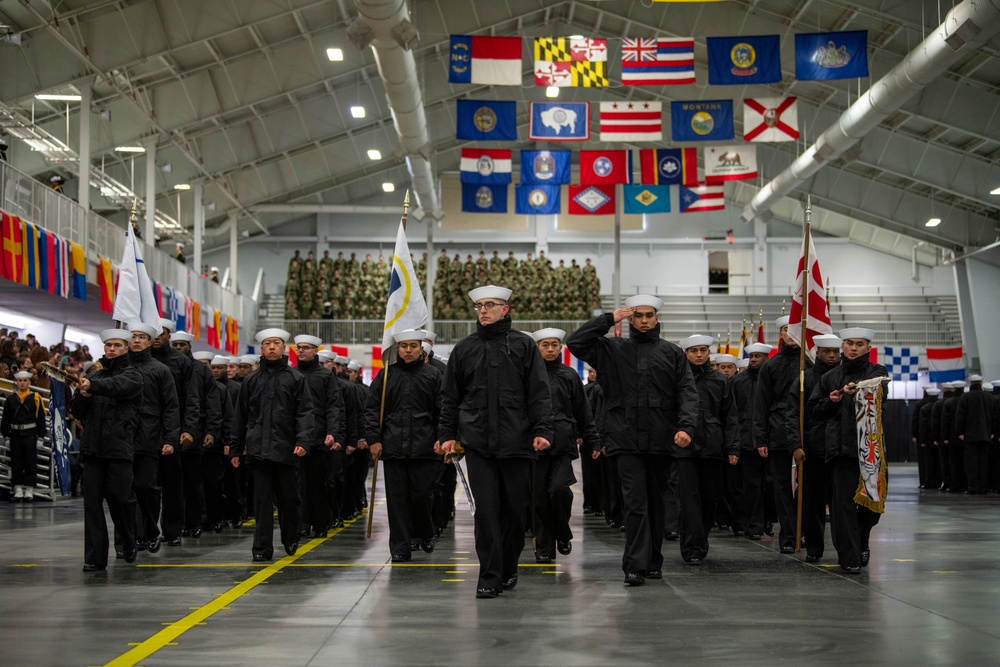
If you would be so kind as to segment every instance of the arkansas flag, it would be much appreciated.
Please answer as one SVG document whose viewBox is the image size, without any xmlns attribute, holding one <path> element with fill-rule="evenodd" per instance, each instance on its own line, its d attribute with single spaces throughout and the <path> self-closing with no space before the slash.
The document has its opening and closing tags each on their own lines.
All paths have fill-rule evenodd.
<svg viewBox="0 0 1000 667">
<path fill-rule="evenodd" d="M 778 142 L 793 141 L 800 138 L 798 127 L 797 104 L 797 97 L 777 97 L 773 98 L 744 98 L 744 140 L 750 142 Z"/>
<path fill-rule="evenodd" d="M 710 183 L 718 183 L 730 180 L 748 180 L 757 178 L 758 174 L 757 163 L 757 146 L 752 144 L 740 144 L 736 145 L 714 146 L 704 148 L 704 162 L 705 182 Z"/>
<path fill-rule="evenodd" d="M 568 192 L 569 200 L 568 213 L 572 215 L 614 215 L 616 206 L 615 201 L 614 186 L 580 185 L 568 185 Z"/>
<path fill-rule="evenodd" d="M 811 234 L 807 241 L 803 238 L 803 252 L 798 264 L 796 276 L 796 290 L 793 296 L 789 317 L 788 334 L 801 345 L 802 337 L 803 304 L 808 303 L 807 319 L 805 337 L 805 351 L 811 360 L 815 360 L 816 347 L 813 337 L 823 334 L 833 334 L 831 320 L 823 281 Z M 807 285 L 804 284 L 806 262 L 809 266 Z M 809 297 L 807 303 L 803 298 L 804 286 Z"/>
<path fill-rule="evenodd" d="M 632 167 L 631 150 L 580 150 L 580 183 L 586 185 L 595 184 L 599 185 L 606 184 L 624 184 L 632 182 Z"/>
<path fill-rule="evenodd" d="M 600 141 L 604 142 L 627 141 L 662 141 L 662 102 L 632 102 L 600 102 Z"/>
<path fill-rule="evenodd" d="M 692 187 L 679 186 L 680 213 L 686 213 L 704 211 L 725 210 L 724 184 L 705 184 Z"/>
<path fill-rule="evenodd" d="M 965 372 L 963 360 L 963 348 L 959 347 L 926 347 L 929 370 L 929 381 L 936 383 L 951 382 L 965 379 Z"/>
</svg>

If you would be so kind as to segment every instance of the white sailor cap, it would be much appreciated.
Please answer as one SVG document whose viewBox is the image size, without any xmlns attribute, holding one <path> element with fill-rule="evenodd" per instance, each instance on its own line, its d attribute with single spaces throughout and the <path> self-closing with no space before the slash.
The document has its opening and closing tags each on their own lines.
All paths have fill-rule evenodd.
<svg viewBox="0 0 1000 667">
<path fill-rule="evenodd" d="M 166 329 L 167 331 L 172 333 L 176 331 L 176 322 L 173 320 L 165 318 L 159 318 L 159 324 L 162 329 Z"/>
<path fill-rule="evenodd" d="M 775 320 L 774 324 L 779 330 L 783 327 L 788 325 L 789 321 L 789 316 L 785 315 L 780 317 Z"/>
<path fill-rule="evenodd" d="M 316 355 L 318 359 L 322 362 L 328 361 L 333 359 L 335 355 L 330 352 L 326 350 L 320 350 Z"/>
<path fill-rule="evenodd" d="M 219 271 L 218 267 L 214 267 L 214 266 L 210 268 L 210 271 L 214 272 L 218 272 Z"/>
<path fill-rule="evenodd" d="M 239 364 L 246 364 L 251 365 L 258 364 L 260 360 L 260 355 L 254 354 L 242 355 L 244 356 L 239 357 Z"/>
<path fill-rule="evenodd" d="M 993 392 L 994 388 L 994 383 L 988 382 L 983 382 L 982 387 L 983 391 L 988 392 Z"/>
<path fill-rule="evenodd" d="M 210 351 L 200 351 L 192 353 L 192 357 L 196 360 L 201 361 L 207 361 L 211 362 L 216 355 Z"/>
<path fill-rule="evenodd" d="M 945 382 L 940 384 L 941 388 L 946 390 L 950 390 L 954 388 L 954 383 L 949 381 L 950 382 Z"/>
<path fill-rule="evenodd" d="M 483 299 L 494 299 L 507 302 L 512 294 L 511 289 L 495 285 L 485 285 L 472 290 L 467 294 L 473 302 L 477 302 Z"/>
<path fill-rule="evenodd" d="M 432 344 L 425 339 L 421 344 L 422 349 L 424 353 L 430 355 L 432 348 Z"/>
<path fill-rule="evenodd" d="M 194 335 L 185 331 L 181 330 L 182 331 L 177 331 L 171 334 L 170 339 L 171 342 L 181 341 L 191 343 L 194 339 Z"/>
<path fill-rule="evenodd" d="M 716 359 L 716 363 L 721 364 L 735 364 L 739 361 L 735 356 L 727 354 L 719 354 Z"/>
<path fill-rule="evenodd" d="M 323 304 L 324 307 L 332 306 L 332 302 L 328 301 L 324 301 Z"/>
<path fill-rule="evenodd" d="M 868 328 L 856 327 L 842 329 L 839 333 L 839 335 L 842 340 L 853 339 L 863 339 L 871 342 L 875 336 L 875 331 Z"/>
<path fill-rule="evenodd" d="M 709 358 L 711 363 L 717 363 L 718 357 L 721 356 L 721 353 L 712 353 Z"/>
<path fill-rule="evenodd" d="M 982 382 L 983 380 L 983 376 L 978 374 L 974 374 L 974 375 L 969 376 L 968 380 L 970 381 L 968 382 Z"/>
<path fill-rule="evenodd" d="M 839 348 L 842 344 L 842 339 L 834 334 L 822 334 L 812 338 L 817 347 L 830 348 Z"/>
<path fill-rule="evenodd" d="M 933 387 L 925 387 L 924 391 L 927 395 L 932 396 L 936 396 L 940 395 L 941 391 L 940 389 Z"/>
<path fill-rule="evenodd" d="M 643 306 L 651 307 L 658 312 L 663 308 L 663 300 L 653 295 L 642 294 L 629 297 L 625 301 L 625 306 L 631 308 Z"/>
<path fill-rule="evenodd" d="M 184 248 L 185 246 L 186 245 L 182 242 L 177 242 L 176 245 L 176 247 L 180 248 Z"/>
<path fill-rule="evenodd" d="M 437 334 L 431 331 L 425 329 L 424 332 L 425 336 L 425 340 L 429 341 L 432 344 L 436 342 Z"/>
<path fill-rule="evenodd" d="M 334 359 L 335 364 L 340 365 L 347 365 L 350 360 L 348 357 L 341 355 L 336 355 Z"/>
<path fill-rule="evenodd" d="M 685 350 L 695 346 L 710 346 L 715 343 L 715 338 L 711 336 L 696 334 L 683 339 L 679 343 L 680 347 Z"/>
<path fill-rule="evenodd" d="M 322 344 L 322 339 L 318 337 L 304 334 L 301 334 L 294 337 L 295 344 L 299 344 L 303 343 L 312 345 L 318 347 Z"/>
<path fill-rule="evenodd" d="M 287 343 L 291 333 L 279 328 L 268 328 L 260 331 L 255 335 L 255 338 L 258 343 L 263 343 L 263 341 L 269 338 L 279 338 L 283 343 Z"/>
<path fill-rule="evenodd" d="M 210 361 L 210 365 L 215 366 L 228 366 L 230 362 L 230 358 L 220 355 L 214 355 Z"/>
<path fill-rule="evenodd" d="M 106 329 L 100 333 L 100 337 L 103 343 L 113 339 L 117 339 L 127 341 L 131 339 L 131 333 L 126 329 Z"/>
<path fill-rule="evenodd" d="M 394 342 L 399 343 L 405 341 L 424 341 L 424 333 L 422 330 L 408 329 L 393 334 L 393 338 Z"/>
<path fill-rule="evenodd" d="M 351 359 L 347 365 L 348 369 L 356 371 L 360 371 L 362 369 L 362 365 L 358 361 Z"/>
<path fill-rule="evenodd" d="M 966 382 L 963 380 L 957 380 L 959 381 L 954 381 L 950 383 L 952 389 L 960 390 L 966 388 Z"/>
<path fill-rule="evenodd" d="M 545 339 L 554 338 L 562 342 L 566 336 L 566 332 L 562 329 L 549 327 L 541 329 L 530 334 L 536 343 Z"/>
<path fill-rule="evenodd" d="M 24 371 L 20 371 L 14 374 L 14 379 L 30 379 L 32 376 L 30 372 Z"/>
<path fill-rule="evenodd" d="M 744 358 L 742 359 L 738 359 L 736 363 L 737 368 L 747 368 L 749 365 L 749 360 L 748 358 Z"/>
<path fill-rule="evenodd" d="M 88 361 L 83 362 L 82 367 L 84 372 L 88 371 L 90 368 L 94 366 L 95 362 L 93 361 L 88 360 Z"/>
<path fill-rule="evenodd" d="M 773 348 L 770 344 L 762 343 L 753 343 L 755 344 L 748 345 L 745 349 L 748 354 L 756 353 L 769 354 Z"/>
<path fill-rule="evenodd" d="M 128 330 L 132 333 L 142 333 L 147 335 L 151 339 L 156 337 L 160 332 L 154 327 L 150 325 L 139 322 L 137 323 L 128 324 Z"/>
</svg>

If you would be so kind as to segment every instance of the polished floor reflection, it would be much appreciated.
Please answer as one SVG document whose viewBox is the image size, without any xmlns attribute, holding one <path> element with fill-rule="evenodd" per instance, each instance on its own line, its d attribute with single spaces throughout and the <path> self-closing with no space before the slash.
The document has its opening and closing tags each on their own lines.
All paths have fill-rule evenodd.
<svg viewBox="0 0 1000 667">
<path fill-rule="evenodd" d="M 846 576 L 836 567 L 833 546 L 819 565 L 803 563 L 803 555 L 779 556 L 774 538 L 755 543 L 713 531 L 709 559 L 700 569 L 683 565 L 675 543 L 665 545 L 664 579 L 633 590 L 623 587 L 620 566 L 622 538 L 599 518 L 574 516 L 574 551 L 551 566 L 535 566 L 527 550 L 518 588 L 494 600 L 475 600 L 476 569 L 471 518 L 460 498 L 457 526 L 446 531 L 433 555 L 420 552 L 406 565 L 389 564 L 384 507 L 377 507 L 372 540 L 364 539 L 364 518 L 326 539 L 306 542 L 298 554 L 264 566 L 250 564 L 251 528 L 206 535 L 152 555 L 142 553 L 134 566 L 113 562 L 105 573 L 82 573 L 82 505 L 78 502 L 0 507 L 0 642 L 5 665 L 332 665 L 489 665 L 788 664 L 996 664 L 1000 651 L 1000 535 L 996 529 L 1000 500 L 997 496 L 960 496 L 918 490 L 914 467 L 894 466 L 887 512 L 873 534 L 871 566 L 860 576 Z"/>
</svg>

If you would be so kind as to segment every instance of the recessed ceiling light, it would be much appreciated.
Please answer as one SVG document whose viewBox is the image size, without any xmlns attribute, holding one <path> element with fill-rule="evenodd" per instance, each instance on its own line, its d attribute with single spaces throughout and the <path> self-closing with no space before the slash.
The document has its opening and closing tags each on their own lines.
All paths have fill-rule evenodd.
<svg viewBox="0 0 1000 667">
<path fill-rule="evenodd" d="M 144 153 L 146 148 L 139 146 L 116 146 L 114 150 L 117 152 L 138 153 Z"/>
<path fill-rule="evenodd" d="M 1000 186 L 997 187 L 989 193 L 992 195 L 1000 195 Z"/>
<path fill-rule="evenodd" d="M 81 101 L 82 97 L 80 95 L 68 94 L 38 94 L 34 97 L 39 100 L 60 101 Z"/>
<path fill-rule="evenodd" d="M 352 106 L 350 110 L 351 114 L 354 118 L 364 118 L 366 114 L 365 108 L 362 106 Z"/>
<path fill-rule="evenodd" d="M 569 39 L 576 39 L 574 40 L 584 39 L 584 36 L 582 35 L 571 35 L 570 34 Z"/>
<path fill-rule="evenodd" d="M 930 218 L 925 224 L 926 227 L 935 227 L 941 224 L 942 220 L 939 218 Z"/>
<path fill-rule="evenodd" d="M 546 88 L 546 96 L 549 98 L 554 98 L 558 97 L 559 93 L 559 88 L 554 86 L 550 86 Z"/>
<path fill-rule="evenodd" d="M 367 152 L 368 157 L 373 161 L 380 160 L 382 156 L 379 150 L 375 149 L 369 149 Z"/>
<path fill-rule="evenodd" d="M 385 182 L 382 184 L 382 188 L 384 192 L 392 192 L 396 189 L 395 188 L 394 184 L 390 182 Z"/>
<path fill-rule="evenodd" d="M 328 48 L 326 52 L 328 59 L 335 62 L 339 61 L 343 61 L 344 58 L 342 49 L 338 48 Z"/>
<path fill-rule="evenodd" d="M 191 185 L 185 183 L 175 184 L 174 189 L 179 190 L 189 190 L 191 189 Z"/>
</svg>

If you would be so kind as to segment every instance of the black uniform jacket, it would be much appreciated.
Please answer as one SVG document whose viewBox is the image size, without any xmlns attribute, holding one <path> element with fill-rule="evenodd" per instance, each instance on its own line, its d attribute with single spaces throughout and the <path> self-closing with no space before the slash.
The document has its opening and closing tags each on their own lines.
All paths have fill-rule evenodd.
<svg viewBox="0 0 1000 667">
<path fill-rule="evenodd" d="M 943 402 L 941 425 L 941 435 L 944 441 L 951 445 L 959 444 L 957 425 L 957 409 L 961 396 L 964 395 L 964 391 L 953 390 L 950 394 L 946 396 Z"/>
<path fill-rule="evenodd" d="M 202 362 L 192 359 L 193 373 L 199 386 L 199 395 L 201 402 L 200 418 L 197 431 L 193 433 L 198 451 L 202 449 L 201 443 L 205 435 L 212 435 L 216 442 L 217 447 L 222 430 L 222 418 L 221 395 L 219 391 L 218 384 L 209 366 Z"/>
<path fill-rule="evenodd" d="M 854 396 L 844 394 L 839 402 L 833 402 L 829 397 L 830 393 L 841 388 L 850 383 L 889 375 L 884 366 L 871 363 L 866 355 L 850 361 L 843 357 L 840 365 L 824 375 L 811 394 L 806 409 L 817 418 L 825 422 L 825 439 L 826 453 L 825 460 L 830 460 L 837 456 L 849 456 L 857 458 L 859 449 L 857 434 L 856 412 Z M 884 384 L 879 390 L 885 399 L 886 388 Z"/>
<path fill-rule="evenodd" d="M 143 381 L 142 376 L 136 368 L 130 365 L 127 354 L 112 359 L 100 358 L 102 370 L 87 376 L 91 383 L 91 397 L 84 397 L 78 390 L 75 394 L 72 403 L 73 414 L 84 426 L 80 450 L 82 455 L 113 459 L 132 460 L 134 439 L 142 403 Z"/>
<path fill-rule="evenodd" d="M 791 386 L 799 380 L 800 352 L 799 348 L 786 345 L 776 355 L 765 361 L 761 367 L 756 389 L 754 413 L 754 434 L 757 446 L 783 451 L 790 451 L 786 423 L 786 414 Z M 812 367 L 811 362 L 807 359 L 807 369 Z"/>
<path fill-rule="evenodd" d="M 332 372 L 319 364 L 319 360 L 315 358 L 309 361 L 299 361 L 297 369 L 305 377 L 312 401 L 314 419 L 312 447 L 325 447 L 325 439 L 327 435 L 333 435 L 336 442 L 343 444 L 346 440 L 346 423 L 343 393 Z"/>
<path fill-rule="evenodd" d="M 935 442 L 932 425 L 933 423 L 932 417 L 934 408 L 939 402 L 938 397 L 928 397 L 919 410 L 918 436 L 918 443 L 925 445 L 932 446 Z"/>
<path fill-rule="evenodd" d="M 614 313 L 606 313 L 587 322 L 567 339 L 567 345 L 572 353 L 595 368 L 605 396 L 605 416 L 601 433 L 608 456 L 623 452 L 668 454 L 674 451 L 673 439 L 676 433 L 682 430 L 695 439 L 698 414 L 698 394 L 686 355 L 676 344 L 660 339 L 658 325 L 645 333 L 631 328 L 629 338 L 607 338 L 606 334 L 614 324 Z"/>
<path fill-rule="evenodd" d="M 41 397 L 37 392 L 31 390 L 22 404 L 15 387 L 14 392 L 5 398 L 3 413 L 0 422 L 0 435 L 6 437 L 31 434 L 36 437 L 45 437 L 46 433 L 45 424 L 45 418 L 46 414 Z M 12 430 L 11 425 L 34 424 L 34 431 L 24 430 Z"/>
<path fill-rule="evenodd" d="M 197 379 L 192 359 L 173 349 L 167 344 L 160 348 L 150 347 L 152 357 L 167 366 L 173 375 L 180 414 L 180 425 L 181 433 L 187 433 L 193 436 L 197 435 L 200 427 L 201 413 L 200 386 Z"/>
<path fill-rule="evenodd" d="M 367 443 L 382 443 L 382 458 L 391 459 L 421 458 L 426 459 L 438 458 L 434 451 L 441 408 L 442 375 L 435 367 L 420 358 L 408 364 L 399 359 L 389 367 L 382 423 L 379 423 L 383 389 L 386 375 L 384 371 L 377 376 L 369 389 L 365 415 Z"/>
<path fill-rule="evenodd" d="M 596 428 L 599 434 L 603 433 L 604 405 L 604 393 L 599 381 L 590 382 L 584 386 L 585 394 L 589 404 Z M 587 444 L 585 440 L 584 444 L 586 449 Z"/>
<path fill-rule="evenodd" d="M 804 450 L 807 458 L 815 458 L 815 460 L 824 460 L 826 452 L 825 441 L 825 422 L 809 412 L 808 406 L 805 412 L 805 424 L 806 434 Z M 786 403 L 786 422 L 785 426 L 789 444 L 789 450 L 793 451 L 803 446 L 800 441 L 799 432 L 799 384 L 796 379 L 790 388 Z M 840 363 L 828 365 L 818 361 L 805 374 L 804 393 L 806 402 L 824 374 L 832 370 Z"/>
<path fill-rule="evenodd" d="M 262 358 L 258 369 L 246 377 L 242 385 L 234 419 L 233 436 L 230 451 L 230 457 L 239 456 L 245 449 L 248 461 L 264 460 L 287 465 L 295 465 L 297 458 L 294 453 L 295 446 L 308 448 L 312 440 L 313 417 L 311 400 L 304 376 L 288 366 L 287 355 L 273 361 Z"/>
<path fill-rule="evenodd" d="M 997 406 L 991 395 L 985 392 L 979 387 L 973 387 L 958 399 L 958 405 L 956 413 L 956 434 L 964 436 L 964 443 L 990 441 L 992 436 L 995 432 L 997 416 L 996 417 Z"/>
<path fill-rule="evenodd" d="M 545 363 L 553 409 L 553 438 L 550 448 L 542 451 L 539 455 L 569 456 L 575 459 L 579 451 L 575 440 L 580 436 L 584 442 L 583 448 L 587 451 L 601 448 L 600 440 L 582 382 L 578 374 L 559 359 Z"/>
<path fill-rule="evenodd" d="M 729 455 L 738 456 L 740 451 L 739 428 L 738 414 L 730 382 L 722 373 L 715 371 L 707 363 L 700 366 L 690 365 L 699 397 L 699 415 L 694 437 L 691 444 L 684 449 L 673 443 L 673 454 L 679 458 L 697 458 L 723 460 Z"/>
<path fill-rule="evenodd" d="M 341 400 L 344 406 L 345 440 L 339 441 L 342 445 L 354 447 L 363 436 L 363 412 L 359 412 L 358 406 L 353 385 L 346 377 L 334 373 L 335 383 L 341 395 Z"/>
<path fill-rule="evenodd" d="M 924 395 L 914 406 L 914 408 L 911 414 L 911 437 L 916 440 L 918 444 L 921 442 L 919 432 L 920 426 L 919 422 L 921 409 L 925 405 L 931 402 L 932 397 Z"/>
<path fill-rule="evenodd" d="M 946 394 L 932 404 L 931 423 L 931 432 L 932 442 L 940 446 L 944 445 L 945 434 L 942 428 L 942 424 L 944 412 L 944 402 L 947 397 Z"/>
<path fill-rule="evenodd" d="M 541 437 L 552 443 L 552 404 L 544 363 L 534 341 L 527 335 L 511 329 L 510 316 L 497 322 L 486 326 L 477 323 L 477 332 L 460 341 L 452 351 L 444 379 L 439 436 L 440 441 L 458 440 L 463 446 L 487 457 L 506 458 L 515 457 L 536 458 L 532 438 Z"/>
<path fill-rule="evenodd" d="M 756 442 L 753 433 L 753 418 L 755 406 L 755 397 L 757 382 L 759 378 L 760 368 L 755 369 L 748 367 L 744 372 L 736 375 L 730 381 L 738 411 L 740 445 L 742 451 L 753 451 L 757 449 Z"/>
<path fill-rule="evenodd" d="M 434 367 L 442 373 L 442 378 L 446 370 L 448 365 L 442 361 L 435 356 L 432 349 L 427 356 L 428 358 L 428 364 Z"/>
<path fill-rule="evenodd" d="M 142 402 L 139 412 L 139 420 L 134 439 L 134 453 L 155 456 L 160 455 L 163 445 L 167 444 L 177 449 L 179 445 L 180 421 L 177 394 L 172 373 L 168 367 L 152 357 L 150 349 L 138 353 L 128 352 L 130 364 L 141 373 L 143 383 L 142 394 Z"/>
</svg>

